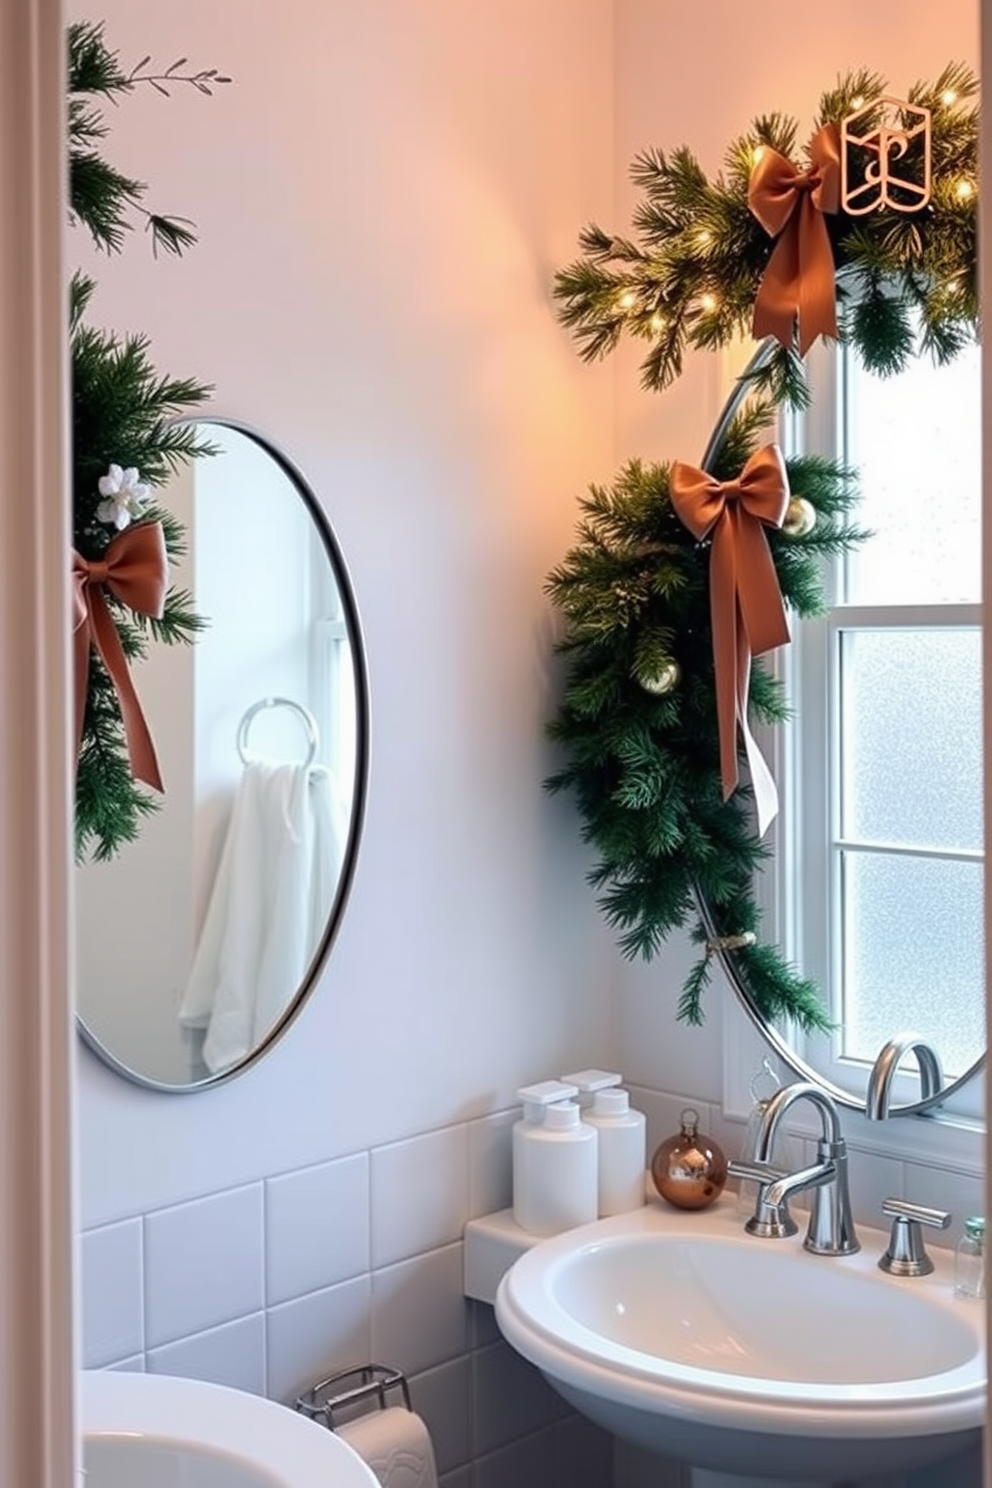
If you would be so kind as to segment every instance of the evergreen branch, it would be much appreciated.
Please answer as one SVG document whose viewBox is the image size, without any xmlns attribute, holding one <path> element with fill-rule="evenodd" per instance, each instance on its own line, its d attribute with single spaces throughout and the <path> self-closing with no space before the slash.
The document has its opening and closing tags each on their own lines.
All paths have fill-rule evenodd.
<svg viewBox="0 0 992 1488">
<path fill-rule="evenodd" d="M 556 274 L 554 288 L 560 321 L 573 332 L 581 357 L 590 361 L 607 356 L 628 338 L 648 343 L 641 362 L 641 386 L 662 391 L 680 376 L 687 350 L 718 350 L 751 330 L 754 302 L 774 245 L 748 207 L 748 188 L 758 146 L 766 146 L 802 163 L 797 122 L 779 113 L 760 117 L 726 151 L 725 172 L 710 180 L 686 145 L 669 151 L 651 147 L 635 156 L 630 176 L 641 194 L 633 214 L 634 233 L 627 238 L 591 225 L 579 237 L 581 256 Z M 901 370 L 918 347 L 943 362 L 978 333 L 977 254 L 977 109 L 969 105 L 978 85 L 969 69 L 953 63 L 931 84 L 915 84 L 911 99 L 932 110 L 934 193 L 928 212 L 911 217 L 889 210 L 854 218 L 842 210 L 825 219 L 836 259 L 840 338 L 854 346 L 867 366 L 884 374 Z M 794 345 L 785 345 L 750 373 L 756 387 L 778 404 L 807 407 L 809 394 L 802 361 Z M 879 75 L 863 68 L 842 79 L 821 97 L 818 124 L 838 122 L 858 104 L 870 108 L 887 87 Z M 918 331 L 906 316 L 913 306 L 923 311 Z"/>
<path fill-rule="evenodd" d="M 625 956 L 654 957 L 672 931 L 688 924 L 700 894 L 735 934 L 758 930 L 759 918 L 751 884 L 767 850 L 754 832 L 749 788 L 743 786 L 725 803 L 721 784 L 708 580 L 709 544 L 698 544 L 674 512 L 669 493 L 669 467 L 632 460 L 622 467 L 611 486 L 593 486 L 581 500 L 577 543 L 550 574 L 544 587 L 566 622 L 559 650 L 567 662 L 563 697 L 547 732 L 563 752 L 565 764 L 545 782 L 549 790 L 573 792 L 582 820 L 582 834 L 597 856 L 588 880 Z M 803 615 L 823 605 L 819 562 L 822 551 L 844 550 L 863 536 L 850 519 L 857 493 L 852 473 L 835 462 L 809 455 L 787 463 L 791 490 L 812 506 L 816 524 L 800 537 L 773 530 L 768 536 L 784 602 Z M 805 1027 L 822 1027 L 825 1016 L 817 994 L 786 965 L 772 946 L 755 961 L 757 995 L 766 1007 L 787 1012 Z M 765 436 L 774 411 L 767 401 L 750 398 L 731 422 L 714 466 L 718 476 L 733 476 Z M 782 685 L 760 664 L 750 673 L 753 716 L 774 725 L 789 716 Z M 708 957 L 687 976 L 678 1015 L 691 1023 L 702 1020 L 702 995 L 709 976 Z M 675 686 L 660 696 L 650 690 L 666 666 L 677 666 Z"/>
</svg>

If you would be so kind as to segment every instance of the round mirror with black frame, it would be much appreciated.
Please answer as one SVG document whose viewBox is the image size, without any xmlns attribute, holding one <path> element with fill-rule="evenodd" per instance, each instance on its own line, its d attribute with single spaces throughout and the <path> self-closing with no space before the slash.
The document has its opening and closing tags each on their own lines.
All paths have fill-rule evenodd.
<svg viewBox="0 0 992 1488">
<path fill-rule="evenodd" d="M 256 1062 L 284 1032 L 313 989 L 340 927 L 355 872 L 367 791 L 369 719 L 367 672 L 357 608 L 342 550 L 317 498 L 294 463 L 269 438 L 233 420 L 198 417 L 194 432 L 215 454 L 192 462 L 169 487 L 170 509 L 187 530 L 187 549 L 178 574 L 203 624 L 192 645 L 152 648 L 134 675 L 161 769 L 164 792 L 134 838 L 106 861 L 87 860 L 77 865 L 75 949 L 78 1027 L 88 1046 L 120 1075 L 157 1091 L 190 1092 L 230 1078 Z"/>
</svg>

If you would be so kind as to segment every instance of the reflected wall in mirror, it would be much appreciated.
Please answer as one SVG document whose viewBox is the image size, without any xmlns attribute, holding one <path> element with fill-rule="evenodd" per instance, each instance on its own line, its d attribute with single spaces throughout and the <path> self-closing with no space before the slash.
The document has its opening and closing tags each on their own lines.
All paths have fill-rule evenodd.
<svg viewBox="0 0 992 1488">
<path fill-rule="evenodd" d="M 770 858 L 758 879 L 765 935 L 778 941 L 789 960 L 818 983 L 837 1027 L 831 1035 L 805 1034 L 759 1017 L 751 997 L 745 958 L 731 953 L 724 958 L 751 1014 L 800 1073 L 828 1085 L 843 1102 L 863 1106 L 873 1066 L 887 1041 L 910 1030 L 938 1054 L 946 1087 L 965 1114 L 980 1114 L 980 1092 L 959 1090 L 982 1065 L 985 1052 L 980 615 L 981 485 L 980 355 L 973 343 L 944 366 L 921 354 L 889 378 L 869 375 L 851 348 L 818 348 L 808 364 L 813 405 L 784 419 L 783 440 L 790 454 L 813 452 L 841 460 L 856 472 L 860 494 L 857 517 L 871 536 L 826 567 L 826 615 L 794 624 L 792 644 L 775 657 L 792 716 L 767 746 L 775 754 L 782 809 L 769 836 Z M 888 1114 L 919 1105 L 923 1070 L 908 1049 L 905 1072 L 896 1076 Z M 747 392 L 743 384 L 726 409 L 731 417 Z M 723 419 L 706 458 L 718 457 Z"/>
<path fill-rule="evenodd" d="M 311 988 L 331 946 L 348 898 L 363 819 L 368 753 L 367 678 L 357 611 L 341 551 L 315 496 L 290 461 L 263 436 L 227 420 L 202 420 L 203 432 L 219 452 L 185 470 L 170 491 L 170 507 L 188 529 L 189 551 L 180 576 L 208 627 L 192 647 L 154 647 L 136 678 L 166 781 L 162 808 L 143 824 L 140 837 L 110 862 L 81 864 L 76 875 L 76 979 L 79 1029 L 95 1052 L 125 1077 L 157 1088 L 187 1092 L 244 1070 L 284 1030 Z"/>
</svg>

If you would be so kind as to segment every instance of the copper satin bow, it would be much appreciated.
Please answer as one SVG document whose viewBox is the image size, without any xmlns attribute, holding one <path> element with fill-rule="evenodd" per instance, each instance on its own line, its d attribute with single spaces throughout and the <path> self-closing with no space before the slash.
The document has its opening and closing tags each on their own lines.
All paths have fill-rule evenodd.
<svg viewBox="0 0 992 1488">
<path fill-rule="evenodd" d="M 95 648 L 113 682 L 119 702 L 133 776 L 161 792 L 163 787 L 152 739 L 131 679 L 117 628 L 104 597 L 104 588 L 134 611 L 160 619 L 167 589 L 168 566 L 162 524 L 148 521 L 127 528 L 112 540 L 101 560 L 87 560 L 73 549 L 72 562 L 73 596 L 73 643 L 77 748 L 82 736 L 91 646 Z"/>
<path fill-rule="evenodd" d="M 765 145 L 751 175 L 748 190 L 749 208 L 765 230 L 777 239 L 760 284 L 755 303 L 752 327 L 755 338 L 772 335 L 784 346 L 791 346 L 796 316 L 799 322 L 799 352 L 803 357 L 818 334 L 837 337 L 836 304 L 833 254 L 823 214 L 838 211 L 840 194 L 840 140 L 836 125 L 824 124 L 813 137 L 809 147 L 810 169 L 798 170 L 785 156 Z"/>
<path fill-rule="evenodd" d="M 747 702 L 751 657 L 788 642 L 790 638 L 773 560 L 763 526 L 781 527 L 790 497 L 784 460 L 778 446 L 768 445 L 751 456 L 737 479 L 722 483 L 703 471 L 677 461 L 670 472 L 670 495 L 676 513 L 698 541 L 711 534 L 710 595 L 722 786 L 725 800 L 737 786 L 737 725 L 741 727 L 757 808 L 760 835 L 778 811 L 775 784 L 747 724 Z"/>
</svg>

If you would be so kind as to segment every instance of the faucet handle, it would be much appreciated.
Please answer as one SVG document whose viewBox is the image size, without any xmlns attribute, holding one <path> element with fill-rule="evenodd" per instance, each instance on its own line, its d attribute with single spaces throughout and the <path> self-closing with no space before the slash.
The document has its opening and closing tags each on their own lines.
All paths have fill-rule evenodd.
<svg viewBox="0 0 992 1488">
<path fill-rule="evenodd" d="M 951 1222 L 951 1213 L 896 1198 L 887 1198 L 882 1205 L 882 1213 L 893 1219 L 888 1249 L 878 1262 L 879 1268 L 888 1273 L 904 1277 L 916 1277 L 929 1274 L 934 1270 L 934 1265 L 925 1250 L 920 1226 L 946 1230 Z"/>
<path fill-rule="evenodd" d="M 732 1159 L 728 1164 L 728 1174 L 746 1180 L 767 1184 L 788 1176 L 788 1171 L 769 1164 L 739 1159 Z"/>
</svg>

